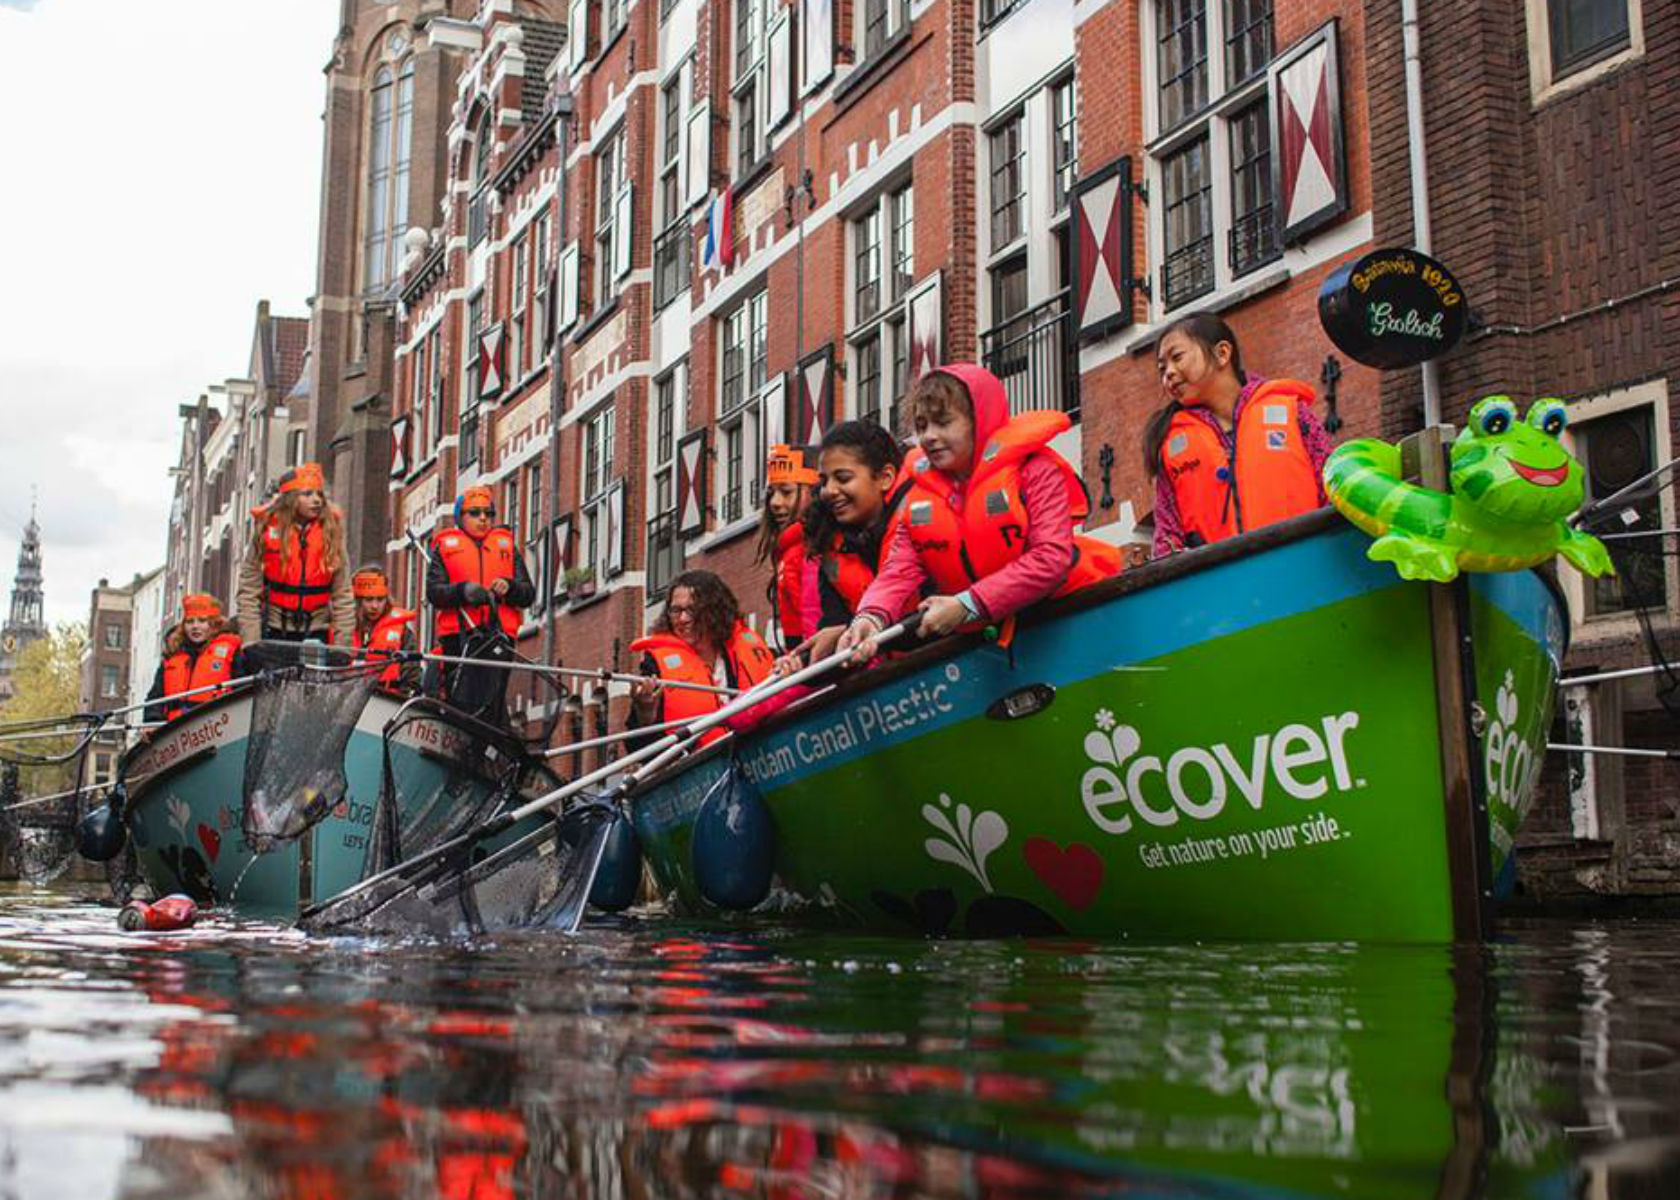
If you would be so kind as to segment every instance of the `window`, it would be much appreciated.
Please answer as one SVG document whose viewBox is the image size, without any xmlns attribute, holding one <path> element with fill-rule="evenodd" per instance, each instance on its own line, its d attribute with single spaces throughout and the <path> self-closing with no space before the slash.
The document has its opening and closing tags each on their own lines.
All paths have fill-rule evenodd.
<svg viewBox="0 0 1680 1200">
<path fill-rule="evenodd" d="M 468 210 L 468 237 L 469 247 L 476 247 L 484 238 L 488 229 L 487 193 L 486 187 L 494 141 L 493 128 L 489 114 L 485 113 L 478 122 L 474 144 L 474 161 L 472 183 L 474 191 Z"/>
<path fill-rule="evenodd" d="M 598 584 L 605 581 L 609 559 L 608 535 L 610 527 L 608 516 L 609 491 L 613 482 L 612 465 L 616 411 L 611 400 L 604 408 L 581 424 L 581 459 L 583 466 L 580 479 L 580 498 L 583 506 L 581 524 L 584 554 L 579 565 L 591 569 L 593 581 Z"/>
<path fill-rule="evenodd" d="M 464 361 L 464 386 L 461 407 L 463 414 L 476 407 L 479 401 L 479 336 L 485 325 L 485 317 L 482 290 L 470 298 L 464 319 L 465 323 L 462 352 Z"/>
<path fill-rule="evenodd" d="M 1558 77 L 1597 62 L 1630 46 L 1629 0 L 1548 0 L 1549 40 L 1553 76 Z"/>
<path fill-rule="evenodd" d="M 510 382 L 522 379 L 527 371 L 525 324 L 530 301 L 529 248 L 528 232 L 522 232 L 514 241 L 510 252 L 511 262 L 511 293 L 506 352 Z"/>
<path fill-rule="evenodd" d="M 1642 404 L 1570 425 L 1570 438 L 1586 473 L 1586 502 L 1609 496 L 1656 469 L 1659 460 L 1652 405 Z M 1613 548 L 1617 575 L 1595 579 L 1583 577 L 1584 615 L 1589 618 L 1629 613 L 1638 606 L 1663 606 L 1666 576 L 1662 537 L 1620 539 L 1606 544 Z M 1613 524 L 1614 533 L 1650 532 L 1666 527 L 1661 504 L 1667 489 L 1657 489 L 1643 498 L 1617 504 L 1617 513 L 1631 514 Z"/>
<path fill-rule="evenodd" d="M 124 648 L 124 631 L 121 625 L 116 623 L 105 623 L 103 627 L 103 639 L 104 645 L 107 649 L 120 650 Z"/>
<path fill-rule="evenodd" d="M 767 115 L 767 28 L 772 6 L 771 0 L 734 0 L 734 69 L 732 85 L 734 153 L 737 177 L 745 176 L 758 166 L 768 152 Z"/>
<path fill-rule="evenodd" d="M 679 430 L 678 408 L 685 381 L 686 364 L 680 365 L 654 382 L 653 405 L 647 560 L 647 589 L 650 602 L 662 595 L 681 568 L 682 558 L 680 540 L 677 536 L 676 441 Z"/>
<path fill-rule="evenodd" d="M 684 126 L 683 92 L 690 68 L 685 63 L 662 89 L 659 179 L 659 217 L 663 225 L 654 247 L 654 306 L 661 309 L 689 288 L 694 237 L 688 225 L 682 195 L 684 180 L 681 157 Z"/>
<path fill-rule="evenodd" d="M 287 466 L 297 466 L 303 464 L 307 459 L 307 431 L 302 429 L 288 431 L 288 441 Z"/>
<path fill-rule="evenodd" d="M 428 339 L 423 335 L 416 344 L 408 359 L 410 437 L 412 441 L 412 455 L 407 465 L 410 470 L 429 453 L 426 438 L 429 428 Z"/>
<path fill-rule="evenodd" d="M 719 419 L 719 458 L 722 479 L 720 517 L 726 526 L 758 509 L 765 452 L 762 435 L 760 392 L 767 378 L 767 293 L 761 290 L 724 318 Z"/>
<path fill-rule="evenodd" d="M 625 27 L 626 19 L 627 0 L 603 0 L 603 26 L 602 43 L 603 47 L 610 43 Z"/>
<path fill-rule="evenodd" d="M 543 524 L 542 514 L 543 506 L 541 501 L 544 493 L 542 477 L 543 462 L 539 461 L 528 465 L 525 472 L 525 490 L 527 509 L 524 538 L 528 544 L 539 540 Z"/>
<path fill-rule="evenodd" d="M 620 127 L 605 138 L 595 158 L 597 189 L 596 225 L 597 307 L 604 305 L 617 296 L 623 273 L 617 255 L 623 247 L 617 228 L 620 195 L 626 184 L 625 140 L 624 127 Z"/>
<path fill-rule="evenodd" d="M 379 68 L 369 99 L 370 116 L 366 205 L 364 217 L 364 292 L 381 293 L 397 278 L 401 240 L 406 228 L 414 81 L 413 60 L 408 59 L 394 72 L 390 65 Z"/>
<path fill-rule="evenodd" d="M 501 507 L 498 515 L 500 522 L 511 530 L 516 531 L 521 527 L 522 511 L 520 507 L 520 481 L 517 471 L 504 481 Z"/>
<path fill-rule="evenodd" d="M 101 698 L 117 698 L 120 694 L 120 682 L 119 669 L 113 665 L 103 665 L 101 669 L 101 675 L 100 694 Z"/>
<path fill-rule="evenodd" d="M 1232 221 L 1229 233 L 1228 261 L 1233 275 L 1241 275 L 1279 256 L 1272 200 L 1270 130 L 1266 103 L 1263 99 L 1233 115 L 1228 126 L 1231 162 L 1230 180 Z"/>
<path fill-rule="evenodd" d="M 907 314 L 905 300 L 915 278 L 914 251 L 914 192 L 909 182 L 876 198 L 850 221 L 853 272 L 850 344 L 854 415 L 886 424 L 887 428 L 896 428 L 908 359 Z"/>
<path fill-rule="evenodd" d="M 1078 177 L 1077 151 L 1077 110 L 1074 78 L 1070 76 L 1051 87 L 1052 131 L 1052 210 L 1060 213 L 1067 205 L 1069 195 Z"/>
<path fill-rule="evenodd" d="M 423 443 L 422 458 L 429 458 L 436 450 L 442 438 L 443 404 L 443 360 L 442 323 L 438 322 L 427 337 L 428 351 L 426 356 L 428 393 L 427 422 Z"/>
<path fill-rule="evenodd" d="M 531 271 L 534 284 L 529 341 L 532 348 L 533 367 L 542 365 L 551 350 L 546 341 L 548 336 L 552 278 L 550 271 L 549 238 L 549 217 L 546 212 L 534 220 L 531 233 Z"/>
<path fill-rule="evenodd" d="M 897 43 L 897 35 L 906 29 L 909 23 L 908 0 L 861 0 L 855 7 L 859 44 L 863 47 L 860 61 L 867 62 Z"/>
<path fill-rule="evenodd" d="M 1280 256 L 1272 191 L 1272 154 L 1266 68 L 1273 56 L 1273 0 L 1157 0 L 1151 9 L 1156 43 L 1153 124 L 1156 140 L 1148 167 L 1160 202 L 1149 207 L 1153 257 L 1160 263 L 1157 299 L 1169 313 L 1234 282 Z"/>
<path fill-rule="evenodd" d="M 1023 115 L 1018 112 L 990 133 L 991 229 L 991 243 L 994 251 L 1005 247 L 1022 234 L 1025 206 L 1025 177 L 1023 169 Z"/>
<path fill-rule="evenodd" d="M 1157 6 L 1158 22 L 1157 47 L 1160 129 L 1173 129 L 1208 103 L 1208 84 L 1206 0 L 1160 0 Z"/>
</svg>

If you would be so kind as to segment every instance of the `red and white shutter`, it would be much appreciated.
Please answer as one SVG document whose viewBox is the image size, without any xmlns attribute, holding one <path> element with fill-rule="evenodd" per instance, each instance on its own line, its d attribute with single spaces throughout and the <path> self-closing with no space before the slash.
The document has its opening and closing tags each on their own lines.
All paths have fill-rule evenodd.
<svg viewBox="0 0 1680 1200">
<path fill-rule="evenodd" d="M 479 396 L 480 400 L 493 398 L 501 394 L 504 384 L 504 328 L 500 323 L 483 331 L 479 340 Z"/>
<path fill-rule="evenodd" d="M 390 429 L 391 438 L 390 475 L 394 478 L 403 478 L 410 472 L 412 420 L 406 416 L 400 416 L 393 419 Z"/>
<path fill-rule="evenodd" d="M 1269 68 L 1272 105 L 1271 125 L 1274 196 L 1277 225 L 1284 244 L 1295 244 L 1344 213 L 1348 206 L 1343 129 L 1340 100 L 1336 21 L 1332 20 L 1277 58 Z"/>
<path fill-rule="evenodd" d="M 1091 340 L 1132 324 L 1131 280 L 1132 205 L 1131 159 L 1122 157 L 1076 183 L 1069 198 L 1074 231 L 1075 278 L 1074 311 L 1075 327 L 1080 338 Z"/>
<path fill-rule="evenodd" d="M 929 370 L 943 362 L 943 317 L 941 275 L 936 273 L 913 289 L 908 298 L 908 329 L 909 343 L 906 388 Z"/>
<path fill-rule="evenodd" d="M 700 428 L 684 436 L 677 444 L 677 534 L 686 537 L 703 532 L 706 520 L 705 465 L 706 441 L 706 428 Z"/>
<path fill-rule="evenodd" d="M 811 445 L 819 443 L 833 421 L 834 409 L 834 353 L 832 345 L 825 345 L 801 361 L 796 372 L 796 385 L 785 431 L 789 443 L 795 445 Z"/>
</svg>

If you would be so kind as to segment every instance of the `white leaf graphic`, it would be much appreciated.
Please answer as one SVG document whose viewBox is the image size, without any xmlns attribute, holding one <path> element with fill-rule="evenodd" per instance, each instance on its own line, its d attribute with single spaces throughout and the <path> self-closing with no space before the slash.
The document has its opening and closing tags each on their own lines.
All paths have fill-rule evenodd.
<svg viewBox="0 0 1680 1200">
<path fill-rule="evenodd" d="M 977 878 L 981 878 L 966 854 L 948 842 L 937 838 L 927 838 L 924 843 L 925 850 L 931 858 L 958 866 Z"/>
<path fill-rule="evenodd" d="M 1141 742 L 1140 736 L 1134 726 L 1122 725 L 1113 730 L 1110 737 L 1116 759 L 1110 761 L 1123 762 L 1139 749 Z"/>
<path fill-rule="evenodd" d="M 1003 844 L 1009 835 L 1006 821 L 996 812 L 988 811 L 981 814 L 974 824 L 971 848 L 980 881 L 989 893 L 993 890 L 985 868 L 990 854 Z"/>
<path fill-rule="evenodd" d="M 944 834 L 955 844 L 962 841 L 957 832 L 943 812 L 937 807 L 931 804 L 924 804 L 922 814 L 927 821 Z"/>
<path fill-rule="evenodd" d="M 1118 765 L 1114 753 L 1109 737 L 1105 736 L 1100 732 L 1094 731 L 1086 734 L 1084 741 L 1084 751 L 1090 759 L 1113 766 Z"/>
<path fill-rule="evenodd" d="M 169 821 L 179 831 L 184 832 L 187 820 L 190 816 L 190 806 L 178 797 L 172 795 L 168 803 Z"/>
<path fill-rule="evenodd" d="M 971 831 L 973 819 L 970 807 L 966 803 L 958 805 L 957 812 L 957 825 L 961 844 L 972 852 L 972 836 Z"/>
</svg>

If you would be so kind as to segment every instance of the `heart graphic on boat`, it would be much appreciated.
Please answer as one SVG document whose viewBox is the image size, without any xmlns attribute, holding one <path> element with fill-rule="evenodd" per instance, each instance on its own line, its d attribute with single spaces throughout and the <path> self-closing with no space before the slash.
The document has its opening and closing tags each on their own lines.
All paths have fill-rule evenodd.
<svg viewBox="0 0 1680 1200">
<path fill-rule="evenodd" d="M 201 822 L 197 826 L 197 837 L 212 864 L 219 858 L 220 834 L 215 828 Z"/>
<path fill-rule="evenodd" d="M 1117 766 L 1137 751 L 1141 742 L 1140 736 L 1134 726 L 1120 725 L 1107 735 L 1100 731 L 1092 731 L 1085 736 L 1084 749 L 1087 757 L 1096 762 Z"/>
<path fill-rule="evenodd" d="M 1053 840 L 1042 837 L 1030 837 L 1023 844 L 1023 858 L 1035 875 L 1060 899 L 1072 909 L 1081 912 L 1091 905 L 1099 893 L 1104 875 L 1104 866 L 1100 857 L 1088 846 L 1081 843 L 1071 843 L 1065 849 Z"/>
</svg>

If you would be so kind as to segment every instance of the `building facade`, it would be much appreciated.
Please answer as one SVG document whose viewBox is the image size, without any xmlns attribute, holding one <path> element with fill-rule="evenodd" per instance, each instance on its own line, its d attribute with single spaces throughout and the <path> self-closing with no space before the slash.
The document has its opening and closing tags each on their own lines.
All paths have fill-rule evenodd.
<svg viewBox="0 0 1680 1200">
<path fill-rule="evenodd" d="M 138 575 L 130 585 L 112 587 L 107 579 L 101 579 L 91 593 L 86 645 L 81 663 L 80 710 L 87 713 L 111 712 L 129 704 L 134 592 L 141 582 Z M 88 757 L 89 783 L 106 784 L 114 778 L 116 763 L 127 741 L 120 727 L 96 732 Z"/>
<path fill-rule="evenodd" d="M 44 616 L 44 584 L 40 527 L 32 506 L 31 516 L 24 530 L 6 619 L 0 627 L 0 704 L 15 695 L 12 679 L 22 653 L 29 645 L 46 637 L 48 633 Z"/>
<path fill-rule="evenodd" d="M 166 631 L 172 623 L 164 604 L 165 586 L 164 570 L 160 567 L 136 577 L 131 586 L 130 634 L 127 705 L 137 705 L 144 701 L 162 659 L 162 645 Z M 139 723 L 138 715 L 130 718 L 130 724 Z"/>
</svg>

